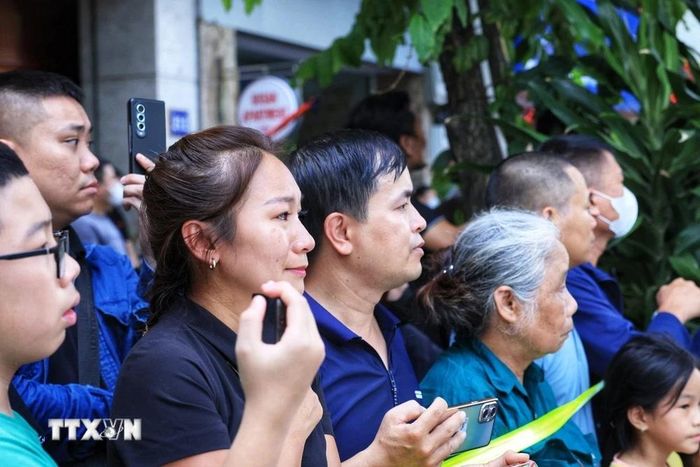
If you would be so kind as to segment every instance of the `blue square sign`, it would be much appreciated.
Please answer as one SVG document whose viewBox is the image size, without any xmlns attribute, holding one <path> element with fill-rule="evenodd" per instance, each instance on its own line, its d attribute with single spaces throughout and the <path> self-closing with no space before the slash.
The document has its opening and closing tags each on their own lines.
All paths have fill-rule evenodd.
<svg viewBox="0 0 700 467">
<path fill-rule="evenodd" d="M 190 132 L 189 119 L 189 115 L 187 110 L 181 110 L 171 109 L 169 114 L 170 118 L 170 134 L 173 136 L 182 136 L 186 135 Z"/>
</svg>

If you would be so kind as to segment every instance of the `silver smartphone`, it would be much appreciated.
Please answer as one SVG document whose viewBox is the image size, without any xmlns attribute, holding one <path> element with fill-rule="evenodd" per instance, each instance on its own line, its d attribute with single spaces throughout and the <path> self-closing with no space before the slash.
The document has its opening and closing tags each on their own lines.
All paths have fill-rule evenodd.
<svg viewBox="0 0 700 467">
<path fill-rule="evenodd" d="M 490 442 L 494 424 L 498 408 L 498 398 L 489 398 L 451 407 L 466 413 L 466 418 L 460 430 L 466 433 L 465 441 L 455 450 L 453 454 L 481 447 L 486 445 Z"/>
</svg>

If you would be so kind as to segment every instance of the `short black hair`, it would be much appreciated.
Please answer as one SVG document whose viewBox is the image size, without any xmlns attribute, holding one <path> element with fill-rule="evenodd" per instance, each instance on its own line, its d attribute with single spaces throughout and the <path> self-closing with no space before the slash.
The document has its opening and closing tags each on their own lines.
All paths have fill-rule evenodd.
<svg viewBox="0 0 700 467">
<path fill-rule="evenodd" d="M 596 187 L 600 184 L 601 167 L 605 160 L 605 150 L 614 156 L 614 151 L 611 146 L 596 138 L 588 135 L 569 134 L 556 136 L 544 142 L 540 147 L 540 151 L 548 153 L 558 157 L 562 157 L 576 167 L 583 175 L 586 181 L 587 185 Z"/>
<path fill-rule="evenodd" d="M 0 190 L 4 189 L 12 180 L 22 177 L 29 176 L 28 172 L 25 166 L 13 149 L 3 143 L 0 142 Z M 0 200 L 0 213 L 4 211 L 3 207 L 4 201 Z M 0 228 L 2 228 L 1 223 Z"/>
<path fill-rule="evenodd" d="M 29 175 L 25 166 L 14 150 L 0 141 L 0 189 L 4 188 L 11 180 L 21 177 Z"/>
<path fill-rule="evenodd" d="M 40 121 L 44 111 L 39 105 L 41 100 L 52 97 L 69 97 L 82 104 L 83 94 L 81 90 L 75 83 L 65 76 L 56 73 L 34 70 L 17 70 L 0 73 L 0 137 L 18 140 L 23 137 L 26 132 Z"/>
<path fill-rule="evenodd" d="M 406 168 L 406 159 L 399 146 L 387 137 L 377 132 L 352 129 L 345 129 L 319 136 L 290 154 L 287 163 L 303 195 L 302 205 L 308 211 L 303 223 L 319 246 L 323 236 L 323 224 L 327 216 L 334 212 L 344 213 L 362 222 L 366 219 L 369 199 L 376 190 L 378 178 L 388 174 L 393 174 L 396 180 Z M 309 257 L 312 259 L 318 248 L 311 251 Z"/>
<path fill-rule="evenodd" d="M 415 127 L 416 117 L 410 107 L 411 103 L 409 95 L 403 91 L 394 91 L 386 93 L 368 96 L 357 104 L 350 114 L 347 128 L 372 130 L 384 134 L 397 143 L 402 135 L 415 135 Z"/>
<path fill-rule="evenodd" d="M 485 201 L 487 208 L 495 207 L 512 208 L 538 212 L 548 206 L 564 209 L 575 192 L 574 182 L 565 170 L 574 167 L 563 159 L 540 152 L 527 152 L 512 156 L 501 162 L 490 175 L 486 190 Z"/>
<path fill-rule="evenodd" d="M 694 370 L 698 368 L 698 361 L 693 355 L 666 336 L 646 334 L 634 337 L 624 345 L 614 357 L 607 369 L 605 379 L 606 385 L 603 397 L 605 419 L 602 425 L 605 432 L 602 438 L 604 459 L 610 460 L 616 452 L 625 451 L 633 447 L 636 442 L 636 430 L 629 421 L 627 414 L 629 408 L 638 406 L 647 411 L 654 411 L 664 399 L 670 396 L 672 404 L 676 403 Z"/>
</svg>

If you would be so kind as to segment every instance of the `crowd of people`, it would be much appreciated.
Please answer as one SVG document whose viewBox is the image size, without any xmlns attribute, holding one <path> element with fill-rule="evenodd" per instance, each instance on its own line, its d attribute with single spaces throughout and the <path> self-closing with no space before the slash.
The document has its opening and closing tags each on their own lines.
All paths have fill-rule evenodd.
<svg viewBox="0 0 700 467">
<path fill-rule="evenodd" d="M 508 157 L 492 172 L 485 195 L 487 210 L 458 227 L 413 183 L 423 163 L 424 133 L 404 92 L 368 97 L 351 113 L 348 127 L 307 141 L 288 155 L 262 133 L 243 127 L 221 126 L 186 135 L 153 161 L 137 158 L 148 175 L 129 174 L 118 180 L 114 167 L 91 152 L 91 123 L 82 106 L 80 89 L 64 76 L 38 71 L 0 72 L 0 372 L 0 460 L 3 465 L 344 466 L 438 466 L 465 441 L 466 415 L 456 405 L 488 398 L 498 398 L 492 438 L 514 431 L 573 399 L 602 377 L 607 387 L 594 405 L 587 404 L 553 434 L 537 439 L 520 452 L 501 453 L 488 463 L 492 467 L 535 463 L 542 466 L 673 466 L 681 453 L 692 463 L 700 448 L 700 345 L 684 324 L 700 315 L 700 288 L 691 281 L 676 278 L 657 292 L 658 309 L 646 331 L 637 329 L 627 320 L 617 279 L 597 266 L 611 238 L 627 235 L 637 220 L 637 205 L 611 149 L 593 138 L 576 135 L 555 136 L 536 151 Z M 119 232 L 109 227 L 109 241 L 100 242 L 96 231 L 117 201 L 140 212 L 143 261 L 132 260 L 113 247 Z M 277 344 L 261 340 L 266 301 L 260 294 L 286 304 L 286 328 Z M 139 437 L 89 436 L 93 420 L 139 420 Z M 81 420 L 70 436 L 56 436 L 55 420 Z M 427 251 L 441 262 L 433 272 L 423 267 Z"/>
</svg>

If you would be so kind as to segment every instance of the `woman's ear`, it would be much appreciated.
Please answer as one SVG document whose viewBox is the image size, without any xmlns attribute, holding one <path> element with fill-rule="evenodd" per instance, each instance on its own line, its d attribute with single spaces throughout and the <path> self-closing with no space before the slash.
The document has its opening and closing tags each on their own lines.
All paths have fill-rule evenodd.
<svg viewBox="0 0 700 467">
<path fill-rule="evenodd" d="M 343 256 L 351 255 L 353 248 L 350 230 L 351 231 L 353 219 L 346 215 L 338 212 L 333 212 L 326 217 L 323 224 L 325 237 L 327 241 L 337 253 Z"/>
<path fill-rule="evenodd" d="M 209 234 L 207 225 L 200 221 L 191 220 L 184 223 L 180 230 L 185 244 L 193 256 L 202 263 L 206 264 L 215 259 L 217 263 L 221 259 L 216 256 L 215 248 Z"/>
<path fill-rule="evenodd" d="M 558 216 L 558 212 L 556 208 L 552 206 L 546 206 L 540 212 L 541 216 L 550 221 L 556 223 L 556 220 Z"/>
<path fill-rule="evenodd" d="M 502 322 L 508 325 L 515 325 L 521 321 L 524 312 L 523 305 L 518 299 L 512 289 L 508 286 L 503 285 L 499 287 L 494 291 L 493 295 L 496 313 Z"/>
<path fill-rule="evenodd" d="M 643 432 L 648 429 L 648 415 L 646 411 L 640 406 L 633 406 L 627 409 L 627 417 L 631 425 L 639 431 Z"/>
</svg>

